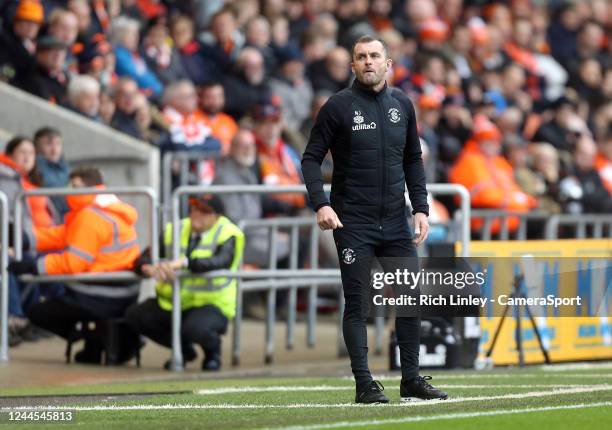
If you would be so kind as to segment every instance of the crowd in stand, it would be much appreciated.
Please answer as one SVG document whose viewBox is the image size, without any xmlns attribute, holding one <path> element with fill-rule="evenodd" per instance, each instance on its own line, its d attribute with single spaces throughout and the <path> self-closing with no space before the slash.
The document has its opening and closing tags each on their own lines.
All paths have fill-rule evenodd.
<svg viewBox="0 0 612 430">
<path fill-rule="evenodd" d="M 362 34 L 376 34 L 384 41 L 394 65 L 386 80 L 406 93 L 415 105 L 428 182 L 453 182 L 467 186 L 474 207 L 553 213 L 612 213 L 612 10 L 605 0 L 215 0 L 0 0 L 0 79 L 50 102 L 167 151 L 199 152 L 217 157 L 191 163 L 191 182 L 202 184 L 301 184 L 300 157 L 317 114 L 330 96 L 352 83 L 350 45 Z M 61 132 L 45 126 L 32 137 L 14 136 L 0 156 L 0 189 L 12 197 L 19 189 L 68 186 L 70 170 L 62 155 Z M 287 194 L 266 198 L 252 195 L 223 197 L 225 214 L 231 219 L 257 218 L 270 214 L 294 215 L 308 207 L 302 195 Z M 69 209 L 64 198 L 28 197 L 32 225 L 42 228 L 61 224 Z M 261 265 L 267 246 L 261 231 L 248 232 L 244 260 Z M 435 222 L 447 221 L 455 202 L 431 200 L 431 218 Z M 21 303 L 14 303 L 13 322 L 23 330 Z M 288 240 L 279 241 L 279 259 L 287 257 Z M 330 180 L 332 159 L 327 158 L 323 167 L 325 179 Z M 24 337 L 37 335 L 20 330 Z"/>
<path fill-rule="evenodd" d="M 336 0 L 259 0 L 210 1 L 116 0 L 106 1 L 68 0 L 3 1 L 0 46 L 0 75 L 5 80 L 36 95 L 168 151 L 201 151 L 226 156 L 239 128 L 254 132 L 257 157 L 253 169 L 259 183 L 300 183 L 299 157 L 317 112 L 331 94 L 351 84 L 350 45 L 360 34 L 377 33 L 386 43 L 394 65 L 387 81 L 407 92 L 417 107 L 420 133 L 429 154 L 427 169 L 429 182 L 455 181 L 469 187 L 475 207 L 579 213 L 612 211 L 612 115 L 611 12 L 607 1 L 535 0 Z M 213 162 L 193 166 L 195 183 L 212 183 L 217 173 Z M 296 198 L 283 201 L 299 209 L 305 203 Z"/>
</svg>

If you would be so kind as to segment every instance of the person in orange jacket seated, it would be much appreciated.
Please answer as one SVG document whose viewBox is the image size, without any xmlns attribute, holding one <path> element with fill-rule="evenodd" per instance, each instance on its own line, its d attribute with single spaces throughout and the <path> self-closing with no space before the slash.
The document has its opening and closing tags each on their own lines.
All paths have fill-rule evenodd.
<svg viewBox="0 0 612 430">
<path fill-rule="evenodd" d="M 504 209 L 511 211 L 527 212 L 528 210 L 537 206 L 537 202 L 535 198 L 521 191 L 514 178 L 512 167 L 506 159 L 500 155 L 502 135 L 497 127 L 484 115 L 477 115 L 474 119 L 473 137 L 467 141 L 457 161 L 448 174 L 451 182 L 464 185 L 470 193 L 472 208 Z M 511 216 L 508 220 L 509 231 L 514 231 L 518 226 L 518 219 Z M 499 233 L 501 225 L 499 220 L 494 220 L 491 227 L 493 233 Z M 472 228 L 476 230 L 480 229 L 484 223 L 479 219 L 472 219 Z"/>
<path fill-rule="evenodd" d="M 65 225 L 43 228 L 34 228 L 35 243 L 29 245 L 37 251 L 48 253 L 37 257 L 9 263 L 9 270 L 16 274 L 75 274 L 87 272 L 111 272 L 131 269 L 140 252 L 135 225 L 137 218 L 137 210 L 111 194 L 92 195 L 68 195 L 67 200 L 70 211 L 65 218 Z M 125 309 L 138 299 L 139 283 L 124 281 L 101 284 L 93 282 L 71 282 L 67 284 L 65 295 L 32 305 L 26 313 L 33 324 L 67 339 L 78 322 L 100 321 L 123 316 Z M 73 188 L 92 187 L 104 189 L 102 174 L 97 168 L 83 167 L 71 171 L 70 183 Z M 101 363 L 103 342 L 86 336 L 85 349 L 75 355 L 75 361 L 86 363 Z"/>
<path fill-rule="evenodd" d="M 612 131 L 609 131 L 600 145 L 600 151 L 597 155 L 595 161 L 595 166 L 599 173 L 603 183 L 607 190 L 612 196 Z"/>
</svg>

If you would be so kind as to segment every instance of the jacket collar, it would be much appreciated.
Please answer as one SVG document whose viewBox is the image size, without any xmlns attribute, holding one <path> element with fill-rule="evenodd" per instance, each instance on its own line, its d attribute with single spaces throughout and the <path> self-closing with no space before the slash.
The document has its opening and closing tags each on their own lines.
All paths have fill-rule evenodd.
<svg viewBox="0 0 612 430">
<path fill-rule="evenodd" d="M 374 98 L 382 97 L 386 93 L 388 86 L 386 80 L 382 89 L 378 92 L 377 92 L 366 86 L 360 82 L 356 79 L 352 83 L 352 88 L 356 90 L 360 93 L 366 96 Z"/>
</svg>

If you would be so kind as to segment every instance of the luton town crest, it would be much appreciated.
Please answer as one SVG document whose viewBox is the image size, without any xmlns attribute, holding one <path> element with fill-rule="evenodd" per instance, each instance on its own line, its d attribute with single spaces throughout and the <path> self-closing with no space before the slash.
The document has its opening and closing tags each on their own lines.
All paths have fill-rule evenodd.
<svg viewBox="0 0 612 430">
<path fill-rule="evenodd" d="M 400 121 L 400 114 L 398 109 L 396 108 L 390 108 L 388 112 L 389 118 L 392 123 L 396 123 Z"/>
<path fill-rule="evenodd" d="M 353 119 L 355 124 L 359 124 L 363 123 L 364 119 L 364 118 L 361 114 L 361 112 L 356 110 L 355 113 L 355 115 Z"/>
<path fill-rule="evenodd" d="M 345 264 L 352 264 L 356 259 L 355 251 L 350 248 L 344 248 L 342 251 L 342 259 Z"/>
</svg>

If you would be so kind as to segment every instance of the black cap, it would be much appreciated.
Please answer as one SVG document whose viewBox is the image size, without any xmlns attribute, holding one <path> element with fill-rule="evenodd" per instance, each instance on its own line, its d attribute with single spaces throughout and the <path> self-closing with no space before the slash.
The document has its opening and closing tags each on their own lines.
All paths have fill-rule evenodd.
<svg viewBox="0 0 612 430">
<path fill-rule="evenodd" d="M 37 39 L 37 50 L 60 49 L 66 49 L 69 47 L 65 43 L 55 37 L 47 34 L 42 36 Z"/>
<path fill-rule="evenodd" d="M 203 194 L 205 195 L 194 196 L 189 199 L 189 203 L 190 207 L 194 207 L 203 212 L 213 212 L 217 214 L 224 214 L 224 206 L 219 196 L 212 194 Z"/>
</svg>

